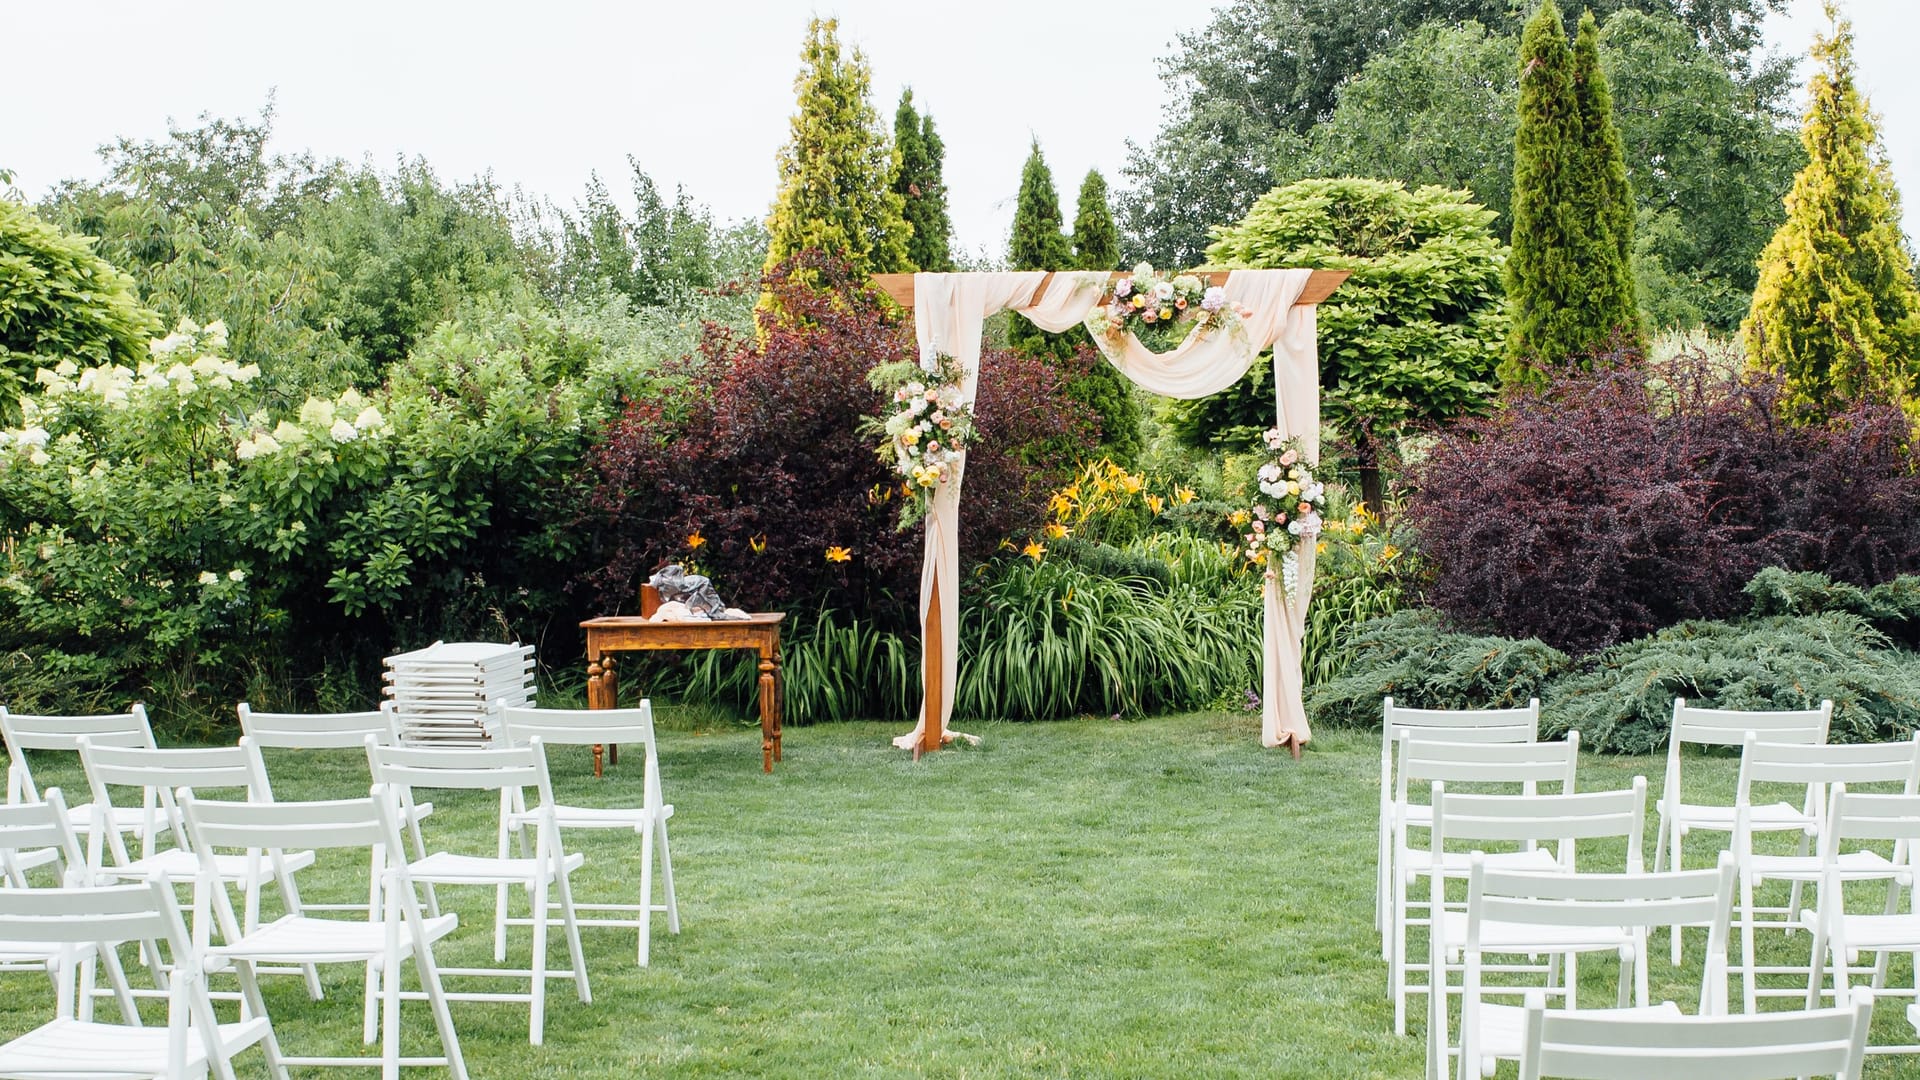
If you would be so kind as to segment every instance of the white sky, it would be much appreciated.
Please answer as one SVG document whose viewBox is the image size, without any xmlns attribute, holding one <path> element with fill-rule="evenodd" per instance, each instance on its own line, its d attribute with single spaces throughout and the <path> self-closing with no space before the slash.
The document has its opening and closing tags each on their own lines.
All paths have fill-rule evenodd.
<svg viewBox="0 0 1920 1080">
<path fill-rule="evenodd" d="M 785 139 L 805 25 L 813 12 L 840 16 L 842 40 L 864 49 L 873 67 L 876 105 L 889 125 L 901 88 L 910 84 L 943 135 L 957 246 L 1003 251 L 1019 174 L 1031 137 L 1039 138 L 1068 207 L 1087 168 L 1098 167 L 1117 188 L 1127 138 L 1145 142 L 1158 127 L 1163 96 L 1155 65 L 1178 33 L 1205 25 L 1214 3 L 1185 0 L 972 0 L 958 8 L 911 0 L 708 0 L 695 9 L 661 0 L 549 0 L 545 3 L 334 0 L 325 6 L 237 0 L 69 3 L 2 0 L 9 86 L 47 88 L 0 111 L 0 167 L 16 171 L 18 187 L 34 198 L 63 178 L 100 174 L 95 148 L 115 136 L 161 138 L 169 118 L 189 126 L 200 112 L 250 116 L 277 90 L 276 147 L 389 165 L 401 156 L 424 156 L 445 179 L 491 172 L 497 182 L 571 204 L 593 170 L 623 193 L 630 153 L 667 189 L 679 183 L 722 218 L 763 217 L 774 193 L 774 153 Z M 1920 5 L 1910 0 L 1851 0 L 1861 81 L 1881 115 L 1886 144 L 1911 205 L 1920 195 L 1920 70 L 1907 55 L 1920 25 Z M 1800 55 L 1822 24 L 1818 0 L 1791 0 L 1789 12 L 1769 22 L 1769 42 Z"/>
</svg>

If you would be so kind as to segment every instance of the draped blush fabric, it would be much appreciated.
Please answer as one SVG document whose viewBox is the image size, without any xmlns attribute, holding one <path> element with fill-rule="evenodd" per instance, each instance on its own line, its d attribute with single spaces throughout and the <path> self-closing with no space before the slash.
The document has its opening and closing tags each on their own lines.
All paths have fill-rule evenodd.
<svg viewBox="0 0 1920 1080">
<path fill-rule="evenodd" d="M 973 401 L 977 384 L 983 320 L 989 315 L 1029 299 L 1045 277 L 1045 272 L 915 274 L 915 318 L 918 349 L 923 367 L 931 364 L 940 353 L 956 358 L 964 371 L 962 396 Z M 924 522 L 925 540 L 919 610 L 924 638 L 930 604 L 937 587 L 941 599 L 941 694 L 939 731 L 946 732 L 957 690 L 957 647 L 959 635 L 959 503 L 966 462 L 964 453 L 955 464 L 951 478 L 936 489 Z M 925 693 L 915 730 L 892 740 L 901 749 L 911 749 L 920 742 L 928 722 Z"/>
<path fill-rule="evenodd" d="M 1317 459 L 1319 418 L 1315 307 L 1295 305 L 1312 272 L 1307 270 L 1241 270 L 1230 273 L 1224 287 L 1229 302 L 1251 310 L 1239 330 L 1187 341 L 1171 353 L 1156 355 L 1130 339 L 1122 349 L 1100 345 L 1110 362 L 1131 380 L 1158 394 L 1183 398 L 1205 397 L 1235 383 L 1269 344 L 1273 345 L 1278 426 L 1285 437 L 1300 437 L 1310 459 Z M 1083 322 L 1103 295 L 1109 276 L 1106 272 L 1057 272 L 1040 295 L 1035 295 L 1045 272 L 988 274 L 915 274 L 915 316 L 919 350 L 923 365 L 942 352 L 960 360 L 966 373 L 962 392 L 972 401 L 977 384 L 982 325 L 986 317 L 1010 306 L 1043 330 L 1058 332 Z M 1313 544 L 1301 549 L 1296 600 L 1289 604 L 1271 568 L 1264 585 L 1262 740 L 1268 747 L 1310 738 L 1302 699 L 1301 647 L 1314 565 Z M 949 481 L 936 491 L 927 516 L 920 610 L 923 630 L 936 587 L 941 597 L 942 686 L 940 730 L 944 732 L 957 694 L 959 497 L 964 474 L 964 456 Z M 895 745 L 909 750 L 920 742 L 929 720 L 924 696 L 915 731 L 895 738 Z"/>
</svg>

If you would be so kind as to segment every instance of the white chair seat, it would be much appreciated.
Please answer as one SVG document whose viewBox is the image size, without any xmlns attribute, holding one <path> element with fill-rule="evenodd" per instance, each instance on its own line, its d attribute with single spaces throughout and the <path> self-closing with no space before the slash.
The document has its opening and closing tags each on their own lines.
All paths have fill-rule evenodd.
<svg viewBox="0 0 1920 1080">
<path fill-rule="evenodd" d="M 117 806 L 111 808 L 111 821 L 118 832 L 144 835 L 150 821 L 158 824 L 160 819 L 147 814 L 142 808 Z M 92 804 L 69 807 L 68 816 L 74 828 L 84 836 L 91 830 L 94 822 L 94 808 Z"/>
<path fill-rule="evenodd" d="M 1630 934 L 1624 927 L 1598 926 L 1547 926 L 1486 920 L 1481 923 L 1481 947 L 1484 952 L 1509 953 L 1551 953 L 1556 952 L 1609 950 L 1617 948 Z M 1462 947 L 1467 940 L 1467 917 L 1464 912 L 1450 911 L 1443 915 L 1443 931 L 1450 946 Z"/>
<path fill-rule="evenodd" d="M 1768 879 L 1783 880 L 1818 881 L 1822 870 L 1821 859 L 1816 855 L 1803 856 L 1787 855 L 1756 855 L 1749 858 L 1750 871 L 1756 884 Z M 1900 876 L 1903 872 L 1888 859 L 1876 852 L 1863 850 L 1840 854 L 1835 861 L 1840 874 L 1844 880 L 1862 880 Z"/>
<path fill-rule="evenodd" d="M 551 871 L 534 858 L 507 858 L 475 856 L 444 852 L 437 852 L 409 865 L 409 871 L 416 882 L 439 884 L 496 884 L 504 880 L 533 882 L 552 877 Z M 562 861 L 564 871 L 571 872 L 584 864 L 584 855 L 570 852 Z"/>
<path fill-rule="evenodd" d="M 1752 806 L 1751 827 L 1758 831 L 1778 831 L 1794 829 L 1811 829 L 1818 823 L 1801 809 L 1784 802 Z M 1685 828 L 1730 832 L 1734 829 L 1736 808 L 1732 806 L 1705 805 L 1681 803 L 1677 809 L 1677 819 Z M 1671 816 L 1675 814 L 1674 806 L 1661 803 L 1662 816 Z"/>
<path fill-rule="evenodd" d="M 1480 1007 L 1479 1045 L 1483 1074 L 1490 1071 L 1496 1060 L 1518 1060 L 1522 1055 L 1526 1009 L 1522 1006 L 1484 1003 Z M 1643 1008 L 1587 1009 L 1571 1010 L 1573 1015 L 1597 1014 L 1626 1019 L 1674 1019 L 1685 1014 L 1671 1001 Z M 1569 1015 L 1566 1011 L 1554 1010 L 1553 1015 Z"/>
<path fill-rule="evenodd" d="M 58 1019 L 0 1046 L 0 1076 L 162 1076 L 168 1073 L 169 1030 L 166 1025 L 135 1027 Z M 219 1026 L 220 1042 L 231 1049 L 249 1046 L 267 1034 L 268 1019 L 260 1017 Z M 191 1028 L 186 1064 L 190 1072 L 203 1075 L 208 1062 L 201 1028 Z"/>
<path fill-rule="evenodd" d="M 124 880 L 136 880 L 163 875 L 177 883 L 190 881 L 199 870 L 199 859 L 193 854 L 183 849 L 173 848 L 131 861 L 126 866 L 101 868 L 104 874 Z M 263 856 L 255 862 L 244 855 L 227 854 L 215 856 L 216 870 L 224 880 L 246 884 L 264 883 L 273 879 L 274 870 L 272 862 Z M 288 851 L 283 854 L 284 868 L 291 873 L 313 866 L 315 859 L 313 851 Z"/>
<path fill-rule="evenodd" d="M 1849 950 L 1870 950 L 1893 949 L 1911 951 L 1920 944 L 1920 915 L 1906 914 L 1885 915 L 1849 914 L 1842 917 L 1844 942 Z M 1811 927 L 1818 913 L 1802 911 L 1802 923 Z"/>
<path fill-rule="evenodd" d="M 602 808 L 555 805 L 553 809 L 558 827 L 565 829 L 643 828 L 651 822 L 653 816 L 645 808 Z M 661 819 L 670 819 L 674 813 L 673 805 L 667 804 L 661 808 Z M 519 815 L 519 824 L 531 819 L 529 815 Z"/>
<path fill-rule="evenodd" d="M 1540 848 L 1529 851 L 1483 853 L 1482 858 L 1488 867 L 1511 870 L 1534 870 L 1544 872 L 1555 872 L 1561 867 L 1551 852 Z M 1470 869 L 1473 852 L 1449 851 L 1444 854 L 1442 861 L 1443 872 L 1453 876 L 1465 877 Z M 1431 853 L 1424 849 L 1408 848 L 1403 861 L 1408 875 L 1425 874 L 1431 869 Z"/>
<path fill-rule="evenodd" d="M 288 915 L 245 935 L 239 941 L 209 948 L 209 968 L 237 959 L 291 963 L 377 960 L 385 954 L 387 929 L 383 924 Z M 457 914 L 448 913 L 421 921 L 429 944 L 446 936 L 457 926 Z M 407 956 L 413 948 L 412 933 L 403 921 L 397 928 L 399 952 Z"/>
</svg>

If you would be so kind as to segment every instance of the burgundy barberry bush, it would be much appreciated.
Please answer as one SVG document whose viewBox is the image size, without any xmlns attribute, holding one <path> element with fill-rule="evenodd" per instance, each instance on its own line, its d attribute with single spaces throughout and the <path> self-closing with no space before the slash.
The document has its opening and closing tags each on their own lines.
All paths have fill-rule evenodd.
<svg viewBox="0 0 1920 1080">
<path fill-rule="evenodd" d="M 1415 492 L 1406 512 L 1435 571 L 1425 598 L 1458 623 L 1512 637 L 1534 637 L 1571 652 L 1592 651 L 1689 618 L 1723 618 L 1745 610 L 1744 583 L 1765 565 L 1820 572 L 1863 586 L 1920 568 L 1920 478 L 1914 471 L 1908 420 L 1895 408 L 1863 404 L 1822 426 L 1794 426 L 1780 419 L 1781 387 L 1765 375 L 1729 376 L 1698 354 L 1656 368 L 1625 362 L 1602 363 L 1594 372 L 1562 372 L 1537 391 L 1517 391 L 1491 416 L 1464 420 L 1447 430 L 1413 474 Z"/>
</svg>

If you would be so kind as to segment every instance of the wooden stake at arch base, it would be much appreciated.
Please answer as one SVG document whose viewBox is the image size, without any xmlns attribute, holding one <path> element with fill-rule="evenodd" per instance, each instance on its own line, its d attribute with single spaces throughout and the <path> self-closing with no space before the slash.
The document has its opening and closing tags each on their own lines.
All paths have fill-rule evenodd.
<svg viewBox="0 0 1920 1080">
<path fill-rule="evenodd" d="M 942 596 L 937 581 L 929 598 L 923 632 L 922 665 L 926 723 L 914 752 L 915 757 L 941 748 L 953 738 L 944 728 L 944 704 L 952 689 L 944 685 L 942 613 L 949 598 Z M 1350 274 L 1348 270 L 1314 270 L 1293 305 L 1317 305 L 1327 299 Z M 901 306 L 912 312 L 915 304 L 915 274 L 911 273 L 874 274 L 869 280 Z M 1231 271 L 1202 269 L 1189 272 L 1206 280 L 1208 285 L 1224 285 Z M 1032 295 L 1036 298 L 1044 294 L 1055 274 L 1049 271 L 1037 284 Z M 1114 271 L 1112 278 L 1131 276 L 1129 271 Z M 1292 747 L 1295 758 L 1299 756 L 1298 745 Z"/>
</svg>

